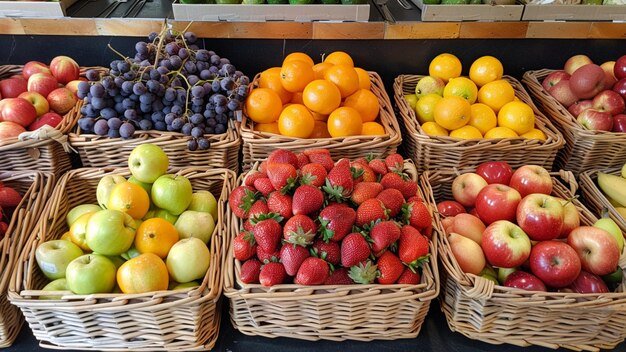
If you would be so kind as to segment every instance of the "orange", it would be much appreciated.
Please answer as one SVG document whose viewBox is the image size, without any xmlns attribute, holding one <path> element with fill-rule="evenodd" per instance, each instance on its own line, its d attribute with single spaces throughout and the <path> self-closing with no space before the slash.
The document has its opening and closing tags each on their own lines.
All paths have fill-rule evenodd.
<svg viewBox="0 0 626 352">
<path fill-rule="evenodd" d="M 254 130 L 256 131 L 263 132 L 267 133 L 280 134 L 277 122 L 273 122 L 271 123 L 259 124 L 255 124 L 254 126 Z"/>
<path fill-rule="evenodd" d="M 167 267 L 163 260 L 154 254 L 150 253 L 145 253 L 127 261 L 118 268 L 117 275 L 117 284 L 122 292 L 128 294 L 142 293 L 167 290 L 169 283 L 169 276 Z"/>
<path fill-rule="evenodd" d="M 69 237 L 71 241 L 85 251 L 92 251 L 87 244 L 86 237 L 86 230 L 88 221 L 95 212 L 87 212 L 82 215 L 76 220 L 74 222 L 70 228 L 69 233 Z"/>
<path fill-rule="evenodd" d="M 300 138 L 308 138 L 311 134 L 313 132 L 315 120 L 311 114 L 305 106 L 300 104 L 292 104 L 284 109 L 281 113 L 278 122 L 278 127 L 281 134 L 285 136 Z"/>
<path fill-rule="evenodd" d="M 371 122 L 375 120 L 379 114 L 380 106 L 378 99 L 370 90 L 360 89 L 345 99 L 343 106 L 347 106 L 356 109 L 359 113 L 363 122 Z"/>
<path fill-rule="evenodd" d="M 476 128 L 472 126 L 467 125 L 452 131 L 450 131 L 449 136 L 454 138 L 465 139 L 479 139 L 483 137 L 483 136 L 480 131 Z"/>
<path fill-rule="evenodd" d="M 429 69 L 429 75 L 440 78 L 446 83 L 450 78 L 455 78 L 460 76 L 462 69 L 462 65 L 459 59 L 455 56 L 448 53 L 444 53 L 437 56 L 430 62 Z"/>
<path fill-rule="evenodd" d="M 332 53 L 325 57 L 324 61 L 325 63 L 329 63 L 335 65 L 348 65 L 354 67 L 354 63 L 352 57 L 351 59 L 350 55 L 342 51 L 337 51 Z"/>
<path fill-rule="evenodd" d="M 534 112 L 530 106 L 522 102 L 513 101 L 504 105 L 500 110 L 498 114 L 498 126 L 507 127 L 514 131 L 519 135 L 529 132 L 535 127 L 535 116 Z"/>
<path fill-rule="evenodd" d="M 483 135 L 489 130 L 497 126 L 497 118 L 495 114 L 492 109 L 488 106 L 480 103 L 476 103 L 471 105 L 471 115 L 470 120 L 468 124 L 478 129 Z"/>
<path fill-rule="evenodd" d="M 430 136 L 448 136 L 448 131 L 436 123 L 431 121 L 425 123 L 421 126 L 425 133 Z"/>
<path fill-rule="evenodd" d="M 415 111 L 419 122 L 423 123 L 431 121 L 434 122 L 434 108 L 439 101 L 443 98 L 439 94 L 430 93 L 418 99 L 416 103 Z"/>
<path fill-rule="evenodd" d="M 154 253 L 162 259 L 166 258 L 171 248 L 179 239 L 179 234 L 175 227 L 169 221 L 159 218 L 151 218 L 142 223 L 137 230 L 134 243 L 136 249 L 141 253 Z"/>
<path fill-rule="evenodd" d="M 383 126 L 380 124 L 376 122 L 366 122 L 364 123 L 363 123 L 361 135 L 385 135 L 386 133 Z"/>
<path fill-rule="evenodd" d="M 292 98 L 290 101 L 290 103 L 297 104 L 303 104 L 303 97 L 302 92 L 297 92 L 292 94 Z"/>
<path fill-rule="evenodd" d="M 312 115 L 315 121 L 319 121 L 326 122 L 328 118 L 328 115 L 320 114 L 309 110 L 309 111 Z"/>
<path fill-rule="evenodd" d="M 470 68 L 469 75 L 470 79 L 476 83 L 476 85 L 480 87 L 490 82 L 502 79 L 503 71 L 503 66 L 501 62 L 496 58 L 492 56 L 482 56 L 473 62 Z"/>
<path fill-rule="evenodd" d="M 134 183 L 126 181 L 115 185 L 111 191 L 107 206 L 108 209 L 116 210 L 127 213 L 129 215 L 134 219 L 140 219 L 144 217 L 148 211 L 150 206 L 150 199 L 148 194 L 144 188 Z"/>
<path fill-rule="evenodd" d="M 346 98 L 355 92 L 359 89 L 359 78 L 358 74 L 354 68 L 350 66 L 343 64 L 335 65 L 326 70 L 324 77 L 327 80 L 335 84 L 339 90 L 342 98 Z"/>
<path fill-rule="evenodd" d="M 485 133 L 484 138 L 492 139 L 507 138 L 517 138 L 518 136 L 516 132 L 506 127 L 495 127 Z"/>
<path fill-rule="evenodd" d="M 331 82 L 324 80 L 314 80 L 305 87 L 302 95 L 304 104 L 310 110 L 327 116 L 341 104 L 341 95 L 339 89 Z"/>
<path fill-rule="evenodd" d="M 312 134 L 308 137 L 311 139 L 326 138 L 330 138 L 331 136 L 328 131 L 327 124 L 325 123 L 327 122 L 315 120 L 317 121 L 314 121 L 314 128 Z"/>
<path fill-rule="evenodd" d="M 449 97 L 444 97 L 436 103 L 434 110 L 434 119 L 437 124 L 448 130 L 454 130 L 465 126 L 469 121 L 471 114 L 471 107 L 468 101 L 458 96 L 453 96 Z"/>
<path fill-rule="evenodd" d="M 492 108 L 497 114 L 501 107 L 514 100 L 515 94 L 513 87 L 506 80 L 495 80 L 497 81 L 490 82 L 481 87 L 478 92 L 478 102 L 485 104 Z"/>
<path fill-rule="evenodd" d="M 286 90 L 282 85 L 280 78 L 280 67 L 274 67 L 264 71 L 260 74 L 259 83 L 259 88 L 267 88 L 271 89 L 276 92 L 279 96 L 283 104 L 289 102 L 292 98 L 292 93 Z"/>
<path fill-rule="evenodd" d="M 295 52 L 286 56 L 284 60 L 283 61 L 283 66 L 285 62 L 296 61 L 303 61 L 310 64 L 310 66 L 314 66 L 314 62 L 310 56 L 304 53 L 300 52 Z"/>
<path fill-rule="evenodd" d="M 290 61 L 284 63 L 281 69 L 280 74 L 281 83 L 286 90 L 290 92 L 298 92 L 303 90 L 307 84 L 315 79 L 315 75 L 311 65 L 306 62 L 298 60 Z"/>
<path fill-rule="evenodd" d="M 545 141 L 547 138 L 545 134 L 545 133 L 538 129 L 534 128 L 532 130 L 528 132 L 521 135 L 519 136 L 526 139 L 535 139 Z"/>
<path fill-rule="evenodd" d="M 64 233 L 60 238 L 62 240 L 66 240 L 71 242 L 72 241 L 71 239 L 70 232 L 68 231 Z"/>
<path fill-rule="evenodd" d="M 355 69 L 357 72 L 359 79 L 359 88 L 361 89 L 365 89 L 370 90 L 371 88 L 371 82 L 370 77 L 367 71 L 361 68 L 355 67 Z"/>
<path fill-rule="evenodd" d="M 280 96 L 274 91 L 268 88 L 258 88 L 251 91 L 245 102 L 245 112 L 249 118 L 258 123 L 268 123 L 275 122 L 278 118 L 282 110 L 282 102 Z"/>
<path fill-rule="evenodd" d="M 321 63 L 319 63 L 313 66 L 313 70 L 315 74 L 315 79 L 324 79 L 324 74 L 327 69 L 333 66 L 333 64 L 325 62 Z"/>
<path fill-rule="evenodd" d="M 458 96 L 463 98 L 472 104 L 476 101 L 477 97 L 478 89 L 475 83 L 469 79 L 465 77 L 460 77 L 456 78 L 451 78 L 444 88 L 443 97 L 454 96 Z"/>
<path fill-rule="evenodd" d="M 360 135 L 362 131 L 362 121 L 359 113 L 356 109 L 349 107 L 340 107 L 331 113 L 327 122 L 329 134 L 333 137 L 342 137 Z"/>
</svg>

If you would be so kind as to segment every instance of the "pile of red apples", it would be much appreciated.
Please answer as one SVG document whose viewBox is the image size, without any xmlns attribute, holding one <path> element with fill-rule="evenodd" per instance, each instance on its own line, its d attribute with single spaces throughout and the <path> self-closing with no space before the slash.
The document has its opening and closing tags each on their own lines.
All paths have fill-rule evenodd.
<svg viewBox="0 0 626 352">
<path fill-rule="evenodd" d="M 26 131 L 34 131 L 45 125 L 55 128 L 62 120 L 62 116 L 70 111 L 76 104 L 78 100 L 76 93 L 79 81 L 80 67 L 72 58 L 65 56 L 58 56 L 51 61 L 49 66 L 40 62 L 32 61 L 25 64 L 21 73 L 2 80 L 0 82 L 0 139 L 14 138 Z"/>
<path fill-rule="evenodd" d="M 542 83 L 544 89 L 565 107 L 585 129 L 618 132 L 626 132 L 626 116 L 625 111 L 626 89 L 626 54 L 615 61 L 606 62 L 601 65 L 594 64 L 590 58 L 584 55 L 576 55 L 567 60 L 563 70 L 556 71 L 547 76 Z"/>
</svg>

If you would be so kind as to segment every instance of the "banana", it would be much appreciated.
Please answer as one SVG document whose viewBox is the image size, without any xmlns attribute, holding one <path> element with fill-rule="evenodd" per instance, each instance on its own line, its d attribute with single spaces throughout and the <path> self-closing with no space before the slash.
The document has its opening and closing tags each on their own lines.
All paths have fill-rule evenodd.
<svg viewBox="0 0 626 352">
<path fill-rule="evenodd" d="M 624 207 L 616 207 L 616 209 L 621 216 L 625 219 L 626 219 L 626 208 Z"/>
<path fill-rule="evenodd" d="M 624 164 L 621 170 L 621 174 L 622 178 L 626 178 L 626 164 Z"/>
<path fill-rule="evenodd" d="M 626 207 L 626 179 L 621 177 L 602 173 L 598 173 L 598 184 L 604 193 L 621 205 L 621 206 Z"/>
</svg>

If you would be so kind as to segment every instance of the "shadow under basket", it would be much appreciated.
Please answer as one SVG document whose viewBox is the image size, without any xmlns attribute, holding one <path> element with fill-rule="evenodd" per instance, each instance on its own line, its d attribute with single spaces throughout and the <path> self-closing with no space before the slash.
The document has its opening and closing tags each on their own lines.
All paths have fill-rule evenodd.
<svg viewBox="0 0 626 352">
<path fill-rule="evenodd" d="M 428 312 L 431 300 L 437 297 L 439 289 L 437 262 L 437 232 L 433 230 L 433 236 L 430 245 L 431 259 L 423 268 L 421 282 L 417 285 L 395 284 L 391 285 L 371 284 L 305 286 L 294 284 L 284 284 L 267 287 L 257 284 L 245 284 L 240 280 L 241 262 L 234 259 L 232 243 L 242 225 L 242 220 L 233 216 L 224 255 L 224 294 L 230 301 L 231 322 L 236 329 L 247 335 L 257 335 L 270 338 L 285 337 L 314 341 L 319 340 L 331 340 L 335 341 L 352 340 L 368 341 L 377 340 L 390 340 L 417 337 Z M 431 213 L 435 208 L 428 183 L 422 183 L 419 188 L 420 196 L 425 199 Z M 406 161 L 404 170 L 413 180 L 417 181 L 417 171 L 411 161 Z M 246 174 L 239 176 L 238 184 L 242 184 Z"/>
<path fill-rule="evenodd" d="M 106 175 L 117 174 L 129 177 L 128 169 L 85 169 L 71 170 L 61 178 L 31 238 L 18 262 L 10 283 L 9 300 L 21 309 L 35 336 L 43 347 L 59 349 L 110 350 L 146 351 L 151 350 L 184 351 L 209 350 L 214 346 L 218 336 L 220 321 L 219 299 L 222 287 L 221 271 L 223 238 L 231 216 L 224 212 L 224 205 L 235 182 L 235 172 L 224 169 L 191 168 L 171 170 L 179 175 L 184 175 L 189 179 L 195 191 L 204 190 L 210 191 L 218 200 L 218 217 L 215 229 L 208 245 L 211 253 L 210 266 L 199 287 L 170 291 L 162 291 L 138 294 L 107 294 L 75 295 L 67 291 L 40 291 L 48 281 L 40 271 L 35 260 L 35 251 L 38 245 L 46 241 L 59 238 L 67 230 L 66 215 L 70 209 L 79 204 L 96 204 L 96 188 L 100 179 Z M 52 294 L 60 296 L 47 300 L 41 299 Z"/>
<path fill-rule="evenodd" d="M 622 231 L 626 233 L 626 218 L 617 211 L 616 208 L 608 199 L 598 186 L 597 181 L 598 172 L 602 172 L 617 176 L 621 176 L 621 167 L 602 171 L 594 170 L 583 172 L 579 177 L 581 192 L 585 202 L 592 211 L 597 214 L 602 215 L 606 212 L 608 212 L 609 217 L 615 221 Z"/>
<path fill-rule="evenodd" d="M 452 253 L 445 232 L 440 228 L 442 234 L 439 238 L 439 257 L 443 267 L 442 274 L 442 289 L 441 306 L 451 330 L 462 334 L 469 338 L 483 341 L 492 344 L 511 344 L 519 346 L 535 345 L 550 348 L 565 348 L 575 350 L 597 351 L 601 349 L 612 349 L 626 338 L 626 295 L 624 291 L 626 281 L 622 281 L 615 292 L 604 294 L 586 294 L 528 291 L 496 285 L 491 281 L 475 275 L 463 273 Z M 457 174 L 449 169 L 425 174 L 421 177 L 430 180 L 437 201 L 452 199 L 451 190 L 451 182 Z M 565 199 L 572 198 L 578 187 L 573 174 L 565 171 L 551 174 L 554 186 L 552 195 Z M 590 226 L 598 219 L 575 198 L 573 202 L 580 214 L 581 225 Z M 626 268 L 626 256 L 623 252 L 619 262 L 619 267 Z"/>
</svg>

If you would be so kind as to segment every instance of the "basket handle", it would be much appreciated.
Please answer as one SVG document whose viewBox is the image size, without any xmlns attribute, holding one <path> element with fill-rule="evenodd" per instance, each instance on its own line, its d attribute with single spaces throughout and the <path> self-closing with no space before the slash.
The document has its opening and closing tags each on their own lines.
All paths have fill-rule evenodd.
<svg viewBox="0 0 626 352">
<path fill-rule="evenodd" d="M 471 275 L 467 275 L 473 278 L 474 284 L 470 289 L 466 291 L 467 296 L 473 299 L 479 300 L 488 299 L 492 297 L 494 290 L 495 285 L 493 281 L 484 278 L 479 276 Z"/>
<path fill-rule="evenodd" d="M 30 131 L 21 133 L 18 137 L 19 141 L 24 141 L 29 139 L 40 140 L 45 140 L 52 139 L 61 144 L 66 153 L 72 152 L 77 153 L 70 145 L 68 141 L 68 137 L 60 131 L 47 125 L 45 125 L 40 128 L 34 131 Z"/>
</svg>

